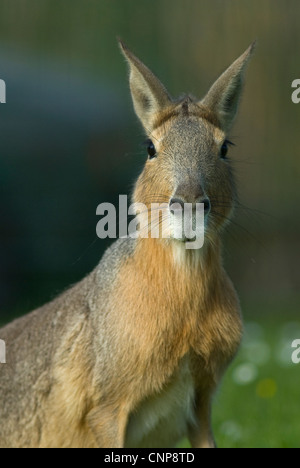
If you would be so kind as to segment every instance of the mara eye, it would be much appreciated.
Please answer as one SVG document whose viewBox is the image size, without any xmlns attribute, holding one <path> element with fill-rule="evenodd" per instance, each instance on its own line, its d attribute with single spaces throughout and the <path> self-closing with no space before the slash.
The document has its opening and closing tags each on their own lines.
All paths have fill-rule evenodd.
<svg viewBox="0 0 300 468">
<path fill-rule="evenodd" d="M 226 159 L 227 153 L 228 153 L 229 145 L 233 145 L 233 143 L 228 140 L 225 140 L 221 147 L 220 155 L 222 159 Z"/>
<path fill-rule="evenodd" d="M 156 157 L 156 149 L 153 143 L 149 138 L 146 142 L 147 151 L 148 153 L 149 159 L 154 159 L 152 158 Z"/>
</svg>

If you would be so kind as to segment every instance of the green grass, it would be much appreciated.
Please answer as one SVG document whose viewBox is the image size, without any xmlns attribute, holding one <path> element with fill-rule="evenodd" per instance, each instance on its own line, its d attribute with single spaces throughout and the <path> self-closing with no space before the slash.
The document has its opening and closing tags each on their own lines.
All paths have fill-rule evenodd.
<svg viewBox="0 0 300 468">
<path fill-rule="evenodd" d="M 300 448 L 300 364 L 296 365 L 291 362 L 292 351 L 291 344 L 294 339 L 300 339 L 300 320 L 269 318 L 246 322 L 246 331 L 244 341 L 238 356 L 227 372 L 215 398 L 213 408 L 213 427 L 218 447 L 223 448 Z M 184 441 L 180 446 L 189 447 L 188 442 Z"/>
</svg>

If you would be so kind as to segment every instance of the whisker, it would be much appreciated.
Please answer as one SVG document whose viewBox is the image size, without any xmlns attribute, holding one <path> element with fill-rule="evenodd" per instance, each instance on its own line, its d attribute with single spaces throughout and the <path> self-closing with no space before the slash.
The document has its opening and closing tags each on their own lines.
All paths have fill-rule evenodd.
<svg viewBox="0 0 300 468">
<path fill-rule="evenodd" d="M 250 237 L 248 238 L 250 238 L 260 245 L 264 250 L 267 250 L 265 245 L 249 231 L 248 230 L 248 229 L 243 226 L 235 221 L 231 219 L 229 219 L 221 213 L 220 213 L 215 210 L 211 211 L 211 214 L 220 218 L 227 221 L 234 226 L 240 229 Z M 224 227 L 227 228 L 227 226 Z"/>
</svg>

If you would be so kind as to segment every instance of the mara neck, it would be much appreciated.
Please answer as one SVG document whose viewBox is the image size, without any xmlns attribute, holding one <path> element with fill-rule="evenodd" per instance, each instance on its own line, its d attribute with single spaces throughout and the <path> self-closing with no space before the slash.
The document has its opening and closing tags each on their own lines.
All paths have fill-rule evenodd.
<svg viewBox="0 0 300 468">
<path fill-rule="evenodd" d="M 216 239 L 213 245 L 208 240 L 201 249 L 195 250 L 187 250 L 184 243 L 179 242 L 175 240 L 170 240 L 150 239 L 138 239 L 135 252 L 135 259 L 138 263 L 141 271 L 150 278 L 160 280 L 168 277 L 177 278 L 181 281 L 192 279 L 200 278 L 204 281 L 214 281 L 219 274 L 222 268 L 221 243 L 220 239 Z"/>
</svg>

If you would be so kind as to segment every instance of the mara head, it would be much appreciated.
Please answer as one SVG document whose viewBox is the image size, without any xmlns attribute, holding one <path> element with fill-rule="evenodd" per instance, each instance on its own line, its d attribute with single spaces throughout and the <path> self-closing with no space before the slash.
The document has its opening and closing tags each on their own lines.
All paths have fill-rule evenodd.
<svg viewBox="0 0 300 468">
<path fill-rule="evenodd" d="M 186 241 L 192 239 L 174 235 L 179 212 L 183 213 L 188 203 L 191 208 L 191 228 L 199 229 L 195 220 L 196 207 L 201 206 L 205 237 L 212 242 L 230 218 L 233 211 L 236 197 L 236 188 L 230 161 L 230 145 L 229 134 L 236 116 L 242 88 L 245 69 L 254 48 L 253 44 L 217 79 L 203 99 L 199 100 L 192 96 L 186 95 L 176 100 L 172 99 L 166 89 L 156 76 L 126 47 L 124 43 L 120 42 L 121 49 L 129 65 L 130 73 L 130 87 L 135 111 L 143 126 L 147 136 L 146 147 L 147 154 L 144 168 L 136 183 L 133 198 L 134 203 L 146 205 L 148 211 L 153 204 L 162 205 L 160 224 L 164 218 L 168 220 L 169 231 L 162 236 Z"/>
</svg>

